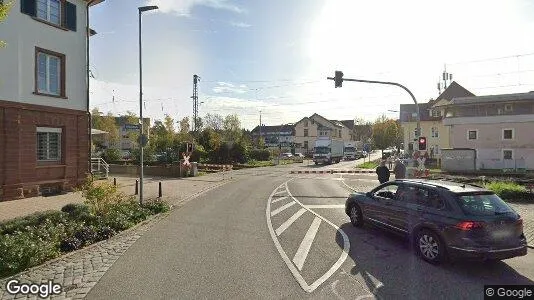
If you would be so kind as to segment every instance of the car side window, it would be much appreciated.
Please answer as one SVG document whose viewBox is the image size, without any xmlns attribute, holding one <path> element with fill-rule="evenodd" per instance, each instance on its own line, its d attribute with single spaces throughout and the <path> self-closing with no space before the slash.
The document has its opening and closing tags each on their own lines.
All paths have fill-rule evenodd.
<svg viewBox="0 0 534 300">
<path fill-rule="evenodd" d="M 430 208 L 441 210 L 445 208 L 445 204 L 442 198 L 437 191 L 430 189 L 416 187 L 414 188 L 415 192 L 413 197 L 411 200 L 412 203 L 416 204 Z"/>
<path fill-rule="evenodd" d="M 396 198 L 396 194 L 399 187 L 395 184 L 390 184 L 386 186 L 385 186 L 378 190 L 374 193 L 374 196 L 382 198 L 390 199 L 392 200 Z"/>
</svg>

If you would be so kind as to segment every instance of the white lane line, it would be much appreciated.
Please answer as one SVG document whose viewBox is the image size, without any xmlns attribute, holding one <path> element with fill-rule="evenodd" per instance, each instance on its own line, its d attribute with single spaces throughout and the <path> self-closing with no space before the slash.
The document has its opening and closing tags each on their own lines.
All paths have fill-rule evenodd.
<svg viewBox="0 0 534 300">
<path fill-rule="evenodd" d="M 291 217 L 285 222 L 275 231 L 277 236 L 279 236 L 290 226 L 301 216 L 306 212 L 306 209 L 302 208 L 298 211 Z"/>
<path fill-rule="evenodd" d="M 310 285 L 307 285 L 300 274 L 297 276 L 293 270 L 295 270 L 292 264 L 288 264 L 288 266 L 292 271 L 294 273 L 295 277 L 304 290 L 310 293 L 323 283 L 329 278 L 339 269 L 346 259 L 350 250 L 350 241 L 346 233 L 340 228 L 325 218 L 318 214 L 313 210 L 307 209 L 307 210 L 315 215 L 337 230 L 341 235 L 343 239 L 343 249 L 342 253 L 340 257 L 332 267 L 322 276 Z M 293 200 L 303 207 L 305 206 L 293 196 L 288 188 L 288 184 L 291 180 L 284 182 L 288 194 Z M 287 265 L 287 259 L 283 258 L 286 262 Z M 270 222 L 270 219 L 267 221 Z"/>
<path fill-rule="evenodd" d="M 271 216 L 274 216 L 278 214 L 288 208 L 296 204 L 294 201 L 291 202 L 271 212 Z"/>
<path fill-rule="evenodd" d="M 272 200 L 271 203 L 276 203 L 277 202 L 288 198 L 289 197 L 286 196 L 282 197 Z"/>
<path fill-rule="evenodd" d="M 299 270 L 300 272 L 302 269 L 305 261 L 314 240 L 319 228 L 321 222 L 321 218 L 315 217 L 305 236 L 300 245 L 293 259 L 293 261 Z"/>
<path fill-rule="evenodd" d="M 305 205 L 306 208 L 311 209 L 319 209 L 323 208 L 327 209 L 336 208 L 343 208 L 346 206 L 342 204 L 338 204 L 340 205 Z"/>
<path fill-rule="evenodd" d="M 281 194 L 287 192 L 284 190 L 280 190 L 282 191 L 279 191 L 273 194 L 276 195 Z"/>
</svg>

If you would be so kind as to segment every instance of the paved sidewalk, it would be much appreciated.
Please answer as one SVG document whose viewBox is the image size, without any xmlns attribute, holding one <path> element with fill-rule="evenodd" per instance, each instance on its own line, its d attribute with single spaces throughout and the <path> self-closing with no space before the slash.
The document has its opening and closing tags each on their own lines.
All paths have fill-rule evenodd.
<svg viewBox="0 0 534 300">
<path fill-rule="evenodd" d="M 6 283 L 13 278 L 18 279 L 22 283 L 38 283 L 50 280 L 62 286 L 62 291 L 60 295 L 49 297 L 53 299 L 83 299 L 90 290 L 121 255 L 160 219 L 165 218 L 167 214 L 160 214 L 146 221 L 109 239 L 87 247 L 83 249 L 66 254 L 58 258 L 8 278 L 0 279 L 0 299 L 39 299 L 37 295 L 17 296 L 8 294 L 6 290 Z M 220 174 L 214 174 L 199 177 L 180 179 L 167 179 L 150 178 L 145 181 L 145 198 L 152 198 L 157 197 L 158 185 L 159 180 L 163 185 L 163 198 L 175 206 L 179 206 L 208 191 L 231 181 L 231 177 Z M 36 211 L 61 208 L 65 204 L 83 200 L 79 192 L 70 194 L 52 197 L 44 197 L 30 198 L 39 203 L 39 205 L 35 205 L 30 202 L 22 204 L 19 200 L 0 203 L 0 211 L 4 211 L 4 208 L 9 207 L 10 214 L 3 214 L 4 217 L 10 218 Z M 116 177 L 121 189 L 129 194 L 133 194 L 136 178 Z M 23 205 L 17 205 L 20 213 L 13 209 L 12 205 L 18 203 Z M 113 183 L 113 177 L 109 180 Z"/>
<path fill-rule="evenodd" d="M 225 177 L 221 174 L 210 174 L 205 176 L 185 178 L 158 178 L 152 177 L 148 178 L 144 178 L 144 198 L 147 199 L 158 197 L 158 182 L 162 182 L 163 199 L 167 200 L 171 204 L 181 201 L 193 191 L 202 189 L 208 186 L 216 184 L 226 180 L 228 176 Z M 50 210 L 59 210 L 65 205 L 71 203 L 83 203 L 84 199 L 79 191 L 66 194 L 46 197 L 34 197 L 17 200 L 0 202 L 0 222 L 11 219 L 28 215 L 36 212 Z M 116 176 L 112 176 L 107 180 L 112 184 L 115 177 L 122 191 L 129 195 L 134 195 L 135 191 L 135 182 L 137 178 L 133 177 Z"/>
<path fill-rule="evenodd" d="M 527 204 L 511 203 L 512 208 L 518 212 L 521 216 L 523 220 L 524 233 L 527 240 L 528 247 L 534 248 L 534 204 Z"/>
</svg>

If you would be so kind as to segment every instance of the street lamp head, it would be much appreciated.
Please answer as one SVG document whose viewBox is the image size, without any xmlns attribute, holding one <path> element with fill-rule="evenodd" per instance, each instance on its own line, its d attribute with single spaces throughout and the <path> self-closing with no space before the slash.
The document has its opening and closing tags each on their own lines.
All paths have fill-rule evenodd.
<svg viewBox="0 0 534 300">
<path fill-rule="evenodd" d="M 139 12 L 150 11 L 150 10 L 154 10 L 158 9 L 158 6 L 145 6 L 137 8 L 139 9 Z"/>
</svg>

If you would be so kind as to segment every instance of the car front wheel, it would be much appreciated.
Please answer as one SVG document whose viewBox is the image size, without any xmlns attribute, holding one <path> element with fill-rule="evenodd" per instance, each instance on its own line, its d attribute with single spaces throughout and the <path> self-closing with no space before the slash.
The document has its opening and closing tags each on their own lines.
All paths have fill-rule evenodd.
<svg viewBox="0 0 534 300">
<path fill-rule="evenodd" d="M 353 226 L 357 227 L 361 227 L 363 224 L 363 216 L 361 210 L 359 206 L 355 204 L 352 204 L 349 210 L 349 214 L 350 220 Z"/>
<path fill-rule="evenodd" d="M 417 253 L 426 261 L 433 264 L 437 264 L 443 261 L 445 257 L 445 253 L 444 246 L 441 240 L 437 234 L 427 229 L 423 229 L 418 232 L 416 236 L 415 244 Z"/>
</svg>

